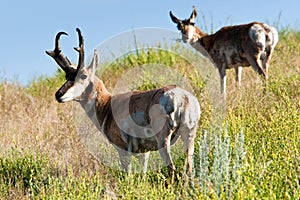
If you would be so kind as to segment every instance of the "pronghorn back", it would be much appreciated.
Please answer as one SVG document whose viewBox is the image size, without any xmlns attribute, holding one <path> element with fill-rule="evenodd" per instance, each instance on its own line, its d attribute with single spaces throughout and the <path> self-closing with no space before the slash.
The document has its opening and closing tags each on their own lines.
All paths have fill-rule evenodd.
<svg viewBox="0 0 300 200">
<path fill-rule="evenodd" d="M 122 149 L 126 149 L 130 140 L 135 139 L 132 151 L 134 153 L 144 153 L 148 151 L 153 151 L 158 150 L 157 142 L 155 138 L 160 129 L 169 128 L 169 129 L 178 130 L 182 126 L 192 129 L 196 126 L 200 117 L 200 107 L 197 99 L 190 93 L 174 85 L 169 85 L 161 88 L 147 91 L 136 91 L 112 96 L 111 100 L 107 103 L 106 114 L 99 115 L 98 121 L 103 122 L 101 125 L 104 133 L 113 133 L 113 135 L 106 135 L 110 142 Z M 171 144 L 175 143 L 180 135 L 176 135 L 177 132 L 173 132 Z"/>
<path fill-rule="evenodd" d="M 269 35 L 266 35 L 267 32 L 263 23 L 253 22 L 248 24 L 233 26 L 227 26 L 222 28 L 214 34 L 208 35 L 200 38 L 199 42 L 206 50 L 217 64 L 221 65 L 226 62 L 226 69 L 237 67 L 235 66 L 249 66 L 251 65 L 247 58 L 247 55 L 263 51 L 270 47 L 274 43 L 266 43 L 266 41 L 270 41 L 272 40 Z"/>
</svg>

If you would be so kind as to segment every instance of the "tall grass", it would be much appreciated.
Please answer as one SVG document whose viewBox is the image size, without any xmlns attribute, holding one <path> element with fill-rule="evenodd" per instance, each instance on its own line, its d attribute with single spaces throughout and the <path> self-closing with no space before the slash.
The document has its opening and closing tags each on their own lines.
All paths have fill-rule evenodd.
<svg viewBox="0 0 300 200">
<path fill-rule="evenodd" d="M 242 87 L 239 91 L 235 86 L 233 70 L 228 72 L 228 100 L 224 125 L 217 130 L 209 129 L 211 113 L 211 107 L 207 91 L 207 86 L 201 75 L 194 71 L 190 63 L 169 51 L 158 49 L 145 49 L 127 54 L 112 63 L 108 63 L 106 69 L 99 73 L 110 90 L 114 88 L 120 77 L 139 65 L 143 76 L 135 77 L 142 80 L 130 89 L 149 89 L 159 86 L 163 81 L 152 82 L 151 71 L 146 67 L 155 64 L 172 67 L 180 76 L 174 79 L 178 84 L 182 83 L 183 77 L 190 81 L 193 90 L 201 103 L 202 115 L 196 140 L 194 190 L 184 187 L 181 173 L 184 162 L 184 156 L 175 161 L 177 169 L 177 181 L 172 185 L 166 186 L 166 179 L 164 169 L 147 173 L 144 177 L 137 174 L 127 176 L 102 164 L 89 153 L 77 133 L 72 113 L 72 103 L 58 104 L 53 95 L 63 82 L 64 76 L 60 71 L 55 77 L 36 79 L 27 87 L 3 81 L 0 84 L 0 133 L 1 138 L 0 149 L 0 197 L 4 199 L 16 198 L 21 199 L 132 199 L 189 199 L 193 198 L 216 199 L 299 199 L 300 195 L 300 82 L 300 32 L 283 30 L 271 62 L 268 90 L 265 95 L 261 89 L 261 81 L 251 68 L 243 70 Z"/>
</svg>

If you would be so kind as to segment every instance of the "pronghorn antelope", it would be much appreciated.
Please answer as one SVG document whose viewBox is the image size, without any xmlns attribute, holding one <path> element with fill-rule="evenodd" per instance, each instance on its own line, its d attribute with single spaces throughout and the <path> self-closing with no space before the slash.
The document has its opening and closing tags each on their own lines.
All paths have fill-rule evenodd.
<svg viewBox="0 0 300 200">
<path fill-rule="evenodd" d="M 235 68 L 236 80 L 239 87 L 241 84 L 242 67 L 247 67 L 251 65 L 256 72 L 263 77 L 264 83 L 265 85 L 268 77 L 268 70 L 271 57 L 278 40 L 278 31 L 273 27 L 264 23 L 256 22 L 241 25 L 224 27 L 215 33 L 210 35 L 202 32 L 195 24 L 195 19 L 198 14 L 194 5 L 193 11 L 189 19 L 181 20 L 174 16 L 170 10 L 169 14 L 173 22 L 177 24 L 177 28 L 181 31 L 183 42 L 188 42 L 193 47 L 200 52 L 204 48 L 215 64 L 219 71 L 221 82 L 221 91 L 226 99 L 226 69 Z"/>
<path fill-rule="evenodd" d="M 95 76 L 95 71 L 99 61 L 97 50 L 94 51 L 93 58 L 89 66 L 84 66 L 84 40 L 80 30 L 77 28 L 79 40 L 79 47 L 74 48 L 79 54 L 79 58 L 77 66 L 73 65 L 62 53 L 60 45 L 60 35 L 68 35 L 64 32 L 60 32 L 56 35 L 55 42 L 55 47 L 53 51 L 46 51 L 64 71 L 66 75 L 66 81 L 55 94 L 56 100 L 61 103 L 73 100 L 79 102 L 86 113 L 96 126 L 108 139 L 118 152 L 123 170 L 130 171 L 130 158 L 132 154 L 139 153 L 144 153 L 158 150 L 161 157 L 167 166 L 170 174 L 173 178 L 175 168 L 170 153 L 170 146 L 175 143 L 180 136 L 184 142 L 186 157 L 186 170 L 188 177 L 192 176 L 194 145 L 194 141 L 200 115 L 200 106 L 195 96 L 188 92 L 174 85 L 169 85 L 158 89 L 113 95 L 106 89 L 102 80 Z M 147 165 L 148 157 L 147 155 L 144 161 L 144 171 Z"/>
</svg>

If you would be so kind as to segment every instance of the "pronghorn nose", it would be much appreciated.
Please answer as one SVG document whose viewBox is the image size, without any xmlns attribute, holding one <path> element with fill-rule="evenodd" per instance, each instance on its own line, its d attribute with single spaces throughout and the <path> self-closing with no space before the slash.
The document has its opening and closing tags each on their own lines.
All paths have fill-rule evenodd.
<svg viewBox="0 0 300 200">
<path fill-rule="evenodd" d="M 62 103 L 63 102 L 61 98 L 63 95 L 61 91 L 60 90 L 55 93 L 56 100 L 60 103 Z"/>
</svg>

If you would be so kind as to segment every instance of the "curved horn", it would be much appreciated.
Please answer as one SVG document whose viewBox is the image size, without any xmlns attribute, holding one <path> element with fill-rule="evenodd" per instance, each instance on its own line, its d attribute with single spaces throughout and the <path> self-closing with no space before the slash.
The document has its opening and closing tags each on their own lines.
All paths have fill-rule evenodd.
<svg viewBox="0 0 300 200">
<path fill-rule="evenodd" d="M 55 47 L 54 51 L 61 52 L 60 43 L 60 36 L 63 35 L 69 35 L 65 32 L 61 32 L 57 33 L 57 34 L 55 38 Z"/>
<path fill-rule="evenodd" d="M 54 50 L 50 51 L 45 51 L 48 55 L 52 57 L 56 62 L 66 73 L 73 69 L 71 65 L 72 65 L 68 58 L 63 55 L 62 52 L 60 45 L 60 36 L 63 35 L 68 35 L 67 33 L 63 32 L 58 32 L 55 38 L 55 46 Z"/>
<path fill-rule="evenodd" d="M 77 34 L 78 32 L 79 41 L 79 45 L 78 47 L 74 47 L 74 48 L 79 54 L 78 64 L 77 67 L 77 72 L 80 68 L 84 67 L 84 40 L 80 29 L 78 28 L 76 28 Z"/>
</svg>

